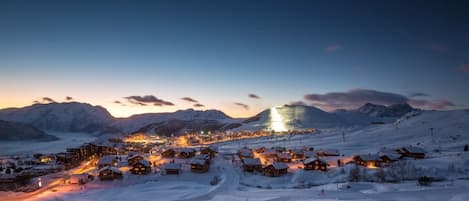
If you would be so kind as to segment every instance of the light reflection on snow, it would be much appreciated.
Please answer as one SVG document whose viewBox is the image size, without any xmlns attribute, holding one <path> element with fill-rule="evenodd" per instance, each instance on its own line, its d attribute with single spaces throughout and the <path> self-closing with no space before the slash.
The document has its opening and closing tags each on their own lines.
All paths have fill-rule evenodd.
<svg viewBox="0 0 469 201">
<path fill-rule="evenodd" d="M 271 129 L 277 132 L 280 132 L 287 131 L 287 129 L 284 121 L 285 121 L 283 116 L 279 113 L 276 107 L 272 107 L 270 110 L 270 124 Z"/>
</svg>

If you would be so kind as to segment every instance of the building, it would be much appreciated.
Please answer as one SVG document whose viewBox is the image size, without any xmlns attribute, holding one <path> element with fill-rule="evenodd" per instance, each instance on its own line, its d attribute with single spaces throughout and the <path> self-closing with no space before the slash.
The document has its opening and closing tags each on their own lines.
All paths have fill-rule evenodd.
<svg viewBox="0 0 469 201">
<path fill-rule="evenodd" d="M 286 163 L 278 162 L 274 162 L 274 163 L 263 168 L 263 175 L 266 176 L 276 177 L 279 176 L 286 174 L 287 174 L 288 170 L 288 166 Z"/>
<path fill-rule="evenodd" d="M 133 163 L 131 170 L 130 168 L 131 173 L 140 175 L 147 174 L 151 172 L 151 163 L 149 161 L 142 159 L 138 161 Z"/>
<path fill-rule="evenodd" d="M 108 180 L 121 179 L 123 176 L 122 172 L 117 168 L 115 167 L 106 166 L 106 167 L 99 169 L 99 172 L 98 170 L 100 180 Z"/>
<path fill-rule="evenodd" d="M 242 160 L 243 164 L 243 170 L 249 172 L 260 171 L 258 172 L 262 171 L 262 164 L 259 158 L 246 158 Z"/>
<path fill-rule="evenodd" d="M 179 163 L 168 163 L 163 166 L 164 171 L 165 169 L 166 174 L 180 174 L 182 170 L 182 165 Z"/>
<path fill-rule="evenodd" d="M 367 154 L 365 155 L 358 155 L 353 157 L 355 164 L 370 168 L 374 168 L 379 167 L 381 166 L 380 162 L 380 158 L 378 154 Z"/>
<path fill-rule="evenodd" d="M 382 149 L 378 154 L 380 158 L 381 163 L 383 164 L 387 164 L 392 163 L 401 159 L 402 155 L 398 153 L 394 150 Z"/>
<path fill-rule="evenodd" d="M 339 151 L 337 150 L 327 150 L 321 149 L 316 152 L 316 153 L 318 157 L 325 157 L 336 156 L 340 156 Z"/>
<path fill-rule="evenodd" d="M 304 170 L 312 170 L 327 171 L 328 163 L 325 161 L 318 158 L 316 158 L 312 157 L 307 159 L 303 162 L 304 166 Z"/>
<path fill-rule="evenodd" d="M 183 158 L 191 158 L 195 156 L 196 154 L 196 150 L 192 148 L 183 148 L 185 149 L 181 149 L 179 152 L 178 157 Z"/>
<path fill-rule="evenodd" d="M 407 157 L 417 159 L 421 159 L 425 158 L 426 154 L 426 152 L 423 148 L 412 146 L 406 146 L 408 147 L 404 147 L 396 151 L 404 157 Z"/>
<path fill-rule="evenodd" d="M 290 163 L 292 160 L 292 156 L 288 153 L 278 153 L 277 156 L 277 161 L 279 162 Z"/>
<path fill-rule="evenodd" d="M 146 158 L 142 155 L 138 154 L 135 154 L 133 155 L 129 157 L 128 157 L 127 161 L 130 166 L 132 166 L 136 163 L 140 161 L 145 159 Z"/>
<path fill-rule="evenodd" d="M 202 154 L 206 154 L 210 156 L 210 158 L 214 158 L 218 152 L 216 147 L 203 147 L 200 149 L 200 153 Z"/>
<path fill-rule="evenodd" d="M 97 163 L 97 168 L 100 169 L 101 169 L 108 166 L 111 167 L 116 167 L 118 164 L 118 160 L 117 156 L 112 156 L 112 155 L 110 156 L 103 156 L 102 159 L 101 157 Z"/>
<path fill-rule="evenodd" d="M 209 169 L 209 163 L 208 165 L 207 161 L 199 159 L 192 159 L 190 163 L 191 167 L 191 171 L 197 173 L 204 173 L 208 171 Z"/>
<path fill-rule="evenodd" d="M 254 156 L 254 155 L 251 149 L 250 149 L 246 147 L 243 148 L 238 151 L 238 155 L 240 159 L 247 158 L 253 158 Z"/>
<path fill-rule="evenodd" d="M 169 149 L 164 151 L 161 153 L 161 156 L 164 158 L 174 158 L 176 154 L 176 151 L 173 149 Z"/>
<path fill-rule="evenodd" d="M 293 149 L 295 150 L 291 150 L 292 158 L 292 159 L 299 160 L 303 159 L 305 158 L 304 151 L 301 149 Z"/>
</svg>

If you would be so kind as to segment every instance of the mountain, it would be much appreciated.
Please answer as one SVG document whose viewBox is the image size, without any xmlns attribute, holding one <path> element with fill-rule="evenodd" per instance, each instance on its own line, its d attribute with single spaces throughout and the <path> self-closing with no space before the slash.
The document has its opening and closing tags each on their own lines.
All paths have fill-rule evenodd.
<svg viewBox="0 0 469 201">
<path fill-rule="evenodd" d="M 241 126 L 241 124 L 233 123 L 225 123 L 215 120 L 210 120 L 198 119 L 188 120 L 170 119 L 172 120 L 167 120 L 160 122 L 147 125 L 135 131 L 134 133 L 138 133 L 155 134 L 170 136 L 172 134 L 179 135 L 177 134 L 182 134 L 186 132 L 197 132 L 202 131 L 206 132 L 211 131 L 223 131 L 229 129 L 235 128 Z"/>
<path fill-rule="evenodd" d="M 110 131 L 109 126 L 113 121 L 114 119 L 110 113 L 104 108 L 100 106 L 94 106 L 84 103 L 71 102 L 69 103 L 60 103 L 36 104 L 22 108 L 11 108 L 0 110 L 0 120 L 23 123 L 45 130 L 69 132 L 78 132 L 97 133 Z"/>
<path fill-rule="evenodd" d="M 150 124 L 158 123 L 167 121 L 172 120 L 182 120 L 186 121 L 197 120 L 216 120 L 222 123 L 234 122 L 236 121 L 222 112 L 217 110 L 205 110 L 205 111 L 190 109 L 180 110 L 172 113 L 150 113 L 134 115 L 127 118 L 122 118 L 116 119 L 112 126 L 116 128 L 120 129 L 126 132 L 133 132 L 137 130 Z"/>
<path fill-rule="evenodd" d="M 322 128 L 343 127 L 349 125 L 344 119 L 334 114 L 326 112 L 312 106 L 290 105 L 284 105 L 282 106 L 274 107 L 263 111 L 255 116 L 247 119 L 241 123 L 245 124 L 237 129 L 250 129 L 254 130 L 263 129 L 280 131 L 281 130 L 287 130 L 303 128 Z"/>
<path fill-rule="evenodd" d="M 377 105 L 370 103 L 366 103 L 366 104 L 357 109 L 356 112 L 360 113 L 365 114 L 372 117 L 385 117 L 398 118 L 412 111 L 414 111 L 417 109 L 412 108 L 409 104 L 405 103 L 401 104 L 397 104 L 391 105 L 387 107 L 382 105 Z"/>
<path fill-rule="evenodd" d="M 10 122 L 0 120 L 0 141 L 9 141 L 22 140 L 45 141 L 51 141 L 59 139 L 55 136 L 49 135 L 38 129 L 32 126 L 26 124 Z"/>
</svg>

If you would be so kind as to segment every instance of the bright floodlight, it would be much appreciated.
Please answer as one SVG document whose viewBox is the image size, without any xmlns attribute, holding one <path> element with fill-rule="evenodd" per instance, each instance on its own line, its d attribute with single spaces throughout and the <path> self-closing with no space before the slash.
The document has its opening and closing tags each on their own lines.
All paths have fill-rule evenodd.
<svg viewBox="0 0 469 201">
<path fill-rule="evenodd" d="M 272 107 L 270 110 L 270 126 L 272 129 L 273 130 L 277 132 L 287 131 L 284 120 L 283 116 L 279 113 L 276 107 Z"/>
</svg>

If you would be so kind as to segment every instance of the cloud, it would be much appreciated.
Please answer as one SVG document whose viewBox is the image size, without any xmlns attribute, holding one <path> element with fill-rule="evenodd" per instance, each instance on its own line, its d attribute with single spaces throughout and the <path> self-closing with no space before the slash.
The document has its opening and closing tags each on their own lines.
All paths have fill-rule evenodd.
<svg viewBox="0 0 469 201">
<path fill-rule="evenodd" d="M 415 93 L 408 97 L 400 94 L 366 89 L 354 89 L 346 92 L 335 92 L 323 94 L 306 94 L 304 97 L 306 104 L 318 107 L 325 110 L 330 111 L 338 109 L 355 109 L 367 103 L 370 103 L 384 105 L 388 105 L 404 103 L 408 103 L 413 106 L 428 109 L 445 109 L 456 105 L 448 100 L 441 100 L 433 101 L 421 99 L 414 99 L 414 97 L 421 97 L 428 96 L 428 94 L 420 93 Z"/>
<path fill-rule="evenodd" d="M 325 52 L 331 53 L 334 52 L 344 49 L 343 48 L 341 45 L 335 44 L 334 45 L 330 45 L 325 48 Z"/>
<path fill-rule="evenodd" d="M 429 94 L 418 92 L 413 92 L 415 93 L 412 93 L 408 96 L 413 98 L 414 97 L 426 97 L 431 96 Z"/>
<path fill-rule="evenodd" d="M 255 94 L 249 94 L 248 97 L 251 98 L 256 99 L 260 99 L 261 97 Z"/>
<path fill-rule="evenodd" d="M 182 100 L 194 103 L 198 103 L 198 101 L 190 97 L 184 97 L 180 99 L 182 99 Z"/>
<path fill-rule="evenodd" d="M 171 102 L 160 99 L 152 95 L 147 95 L 143 96 L 132 96 L 124 97 L 124 99 L 128 100 L 130 103 L 142 106 L 152 105 L 157 106 L 173 106 L 175 105 Z"/>
<path fill-rule="evenodd" d="M 449 107 L 457 106 L 452 102 L 444 99 L 433 101 L 418 99 L 410 99 L 408 103 L 416 107 L 425 108 L 425 109 L 442 110 L 446 109 Z"/>
<path fill-rule="evenodd" d="M 435 52 L 436 53 L 446 53 L 450 51 L 450 49 L 448 45 L 443 43 L 434 43 L 427 46 L 427 48 L 431 51 Z"/>
<path fill-rule="evenodd" d="M 42 100 L 43 103 L 52 103 L 57 102 L 51 98 L 47 97 L 43 97 Z"/>
<path fill-rule="evenodd" d="M 465 73 L 469 73 L 469 64 L 463 64 L 459 66 L 458 70 L 460 70 L 460 71 Z"/>
<path fill-rule="evenodd" d="M 66 96 L 65 99 L 66 101 L 70 101 L 74 99 L 73 98 L 69 96 Z"/>
<path fill-rule="evenodd" d="M 197 103 L 192 106 L 194 107 L 204 107 L 204 105 L 199 103 Z"/>
<path fill-rule="evenodd" d="M 233 103 L 238 106 L 240 106 L 244 108 L 245 110 L 249 110 L 249 106 L 243 103 L 237 102 Z"/>
<path fill-rule="evenodd" d="M 118 104 L 122 104 L 122 102 L 118 100 L 117 100 L 112 103 Z"/>
</svg>

